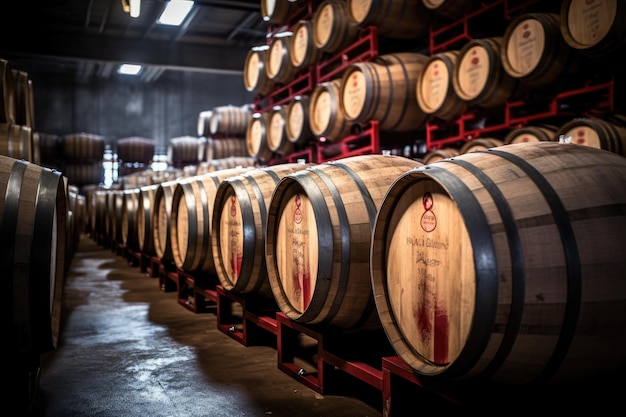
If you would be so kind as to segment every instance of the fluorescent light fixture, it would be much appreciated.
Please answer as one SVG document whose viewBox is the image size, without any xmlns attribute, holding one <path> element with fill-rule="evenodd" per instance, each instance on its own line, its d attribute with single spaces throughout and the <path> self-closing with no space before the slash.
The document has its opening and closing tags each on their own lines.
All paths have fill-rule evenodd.
<svg viewBox="0 0 626 417">
<path fill-rule="evenodd" d="M 136 75 L 141 71 L 142 67 L 141 65 L 133 64 L 123 64 L 118 68 L 118 73 L 122 74 L 131 75 Z"/>
<path fill-rule="evenodd" d="M 158 18 L 157 23 L 161 24 L 178 26 L 182 23 L 187 15 L 190 11 L 195 1 L 187 0 L 170 0 L 166 5 L 160 17 Z"/>
<path fill-rule="evenodd" d="M 129 13 L 131 17 L 135 18 L 139 17 L 140 13 L 141 4 L 141 0 L 130 0 L 130 11 Z"/>
</svg>

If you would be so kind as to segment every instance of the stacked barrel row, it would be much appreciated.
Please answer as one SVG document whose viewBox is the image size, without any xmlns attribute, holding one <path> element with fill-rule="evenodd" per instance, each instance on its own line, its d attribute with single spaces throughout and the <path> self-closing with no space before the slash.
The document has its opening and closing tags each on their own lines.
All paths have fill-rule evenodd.
<svg viewBox="0 0 626 417">
<path fill-rule="evenodd" d="M 33 138 L 34 124 L 34 106 L 32 81 L 27 72 L 15 69 L 8 60 L 0 58 L 0 155 L 5 155 L 10 157 L 32 162 L 39 163 L 38 155 L 36 151 Z"/>
<path fill-rule="evenodd" d="M 407 2 L 362 2 L 354 0 L 329 0 L 320 2 L 292 2 L 285 5 L 262 4 L 266 19 L 277 27 L 267 45 L 252 46 L 244 67 L 244 86 L 262 99 L 301 76 L 323 64 L 335 55 L 349 49 L 368 28 L 375 27 L 380 41 L 407 38 L 414 40 L 413 50 L 397 50 L 349 66 L 329 79 L 319 80 L 312 91 L 304 96 L 291 97 L 288 103 L 261 110 L 254 116 L 249 129 L 250 141 L 256 146 L 261 160 L 266 161 L 277 155 L 282 156 L 319 142 L 339 142 L 371 121 L 378 120 L 381 131 L 413 133 L 423 141 L 423 128 L 453 125 L 462 118 L 474 118 L 477 124 L 490 122 L 489 116 L 498 115 L 508 102 L 518 100 L 544 102 L 552 96 L 573 86 L 583 88 L 590 79 L 611 79 L 614 70 L 607 63 L 613 54 L 625 50 L 624 29 L 619 23 L 625 12 L 621 6 L 612 2 L 590 5 L 567 1 L 551 5 L 529 5 L 516 15 L 494 20 L 494 13 L 484 12 L 485 18 L 493 17 L 480 32 L 471 27 L 462 39 L 439 46 L 429 35 L 429 29 L 442 27 L 469 12 L 481 17 L 469 2 Z M 577 135 L 576 143 L 599 147 L 623 154 L 622 139 L 598 140 L 591 135 Z M 569 109 L 569 119 L 544 121 L 553 124 L 576 123 L 579 116 L 592 114 L 583 106 Z M 614 115 L 605 111 L 588 124 L 614 124 Z M 314 12 L 294 19 L 299 9 L 307 5 Z M 431 52 L 417 54 L 420 45 Z"/>
<path fill-rule="evenodd" d="M 590 147 L 546 141 L 503 145 L 494 150 L 472 152 L 426 165 L 405 157 L 388 155 L 359 155 L 319 164 L 281 164 L 260 168 L 235 168 L 164 183 L 134 191 L 140 201 L 147 196 L 149 204 L 139 202 L 139 225 L 150 219 L 155 256 L 186 271 L 216 275 L 225 290 L 264 299 L 270 297 L 289 319 L 308 325 L 325 325 L 348 331 L 382 328 L 397 353 L 418 373 L 453 380 L 488 378 L 498 382 L 522 384 L 578 380 L 617 370 L 624 359 L 626 316 L 618 313 L 626 302 L 626 293 L 620 284 L 625 261 L 620 251 L 625 243 L 626 216 L 623 211 L 611 209 L 626 204 L 623 186 L 626 176 L 626 159 L 614 153 Z M 589 198 L 579 198 L 582 189 Z M 598 239 L 604 250 L 597 251 Z"/>
</svg>

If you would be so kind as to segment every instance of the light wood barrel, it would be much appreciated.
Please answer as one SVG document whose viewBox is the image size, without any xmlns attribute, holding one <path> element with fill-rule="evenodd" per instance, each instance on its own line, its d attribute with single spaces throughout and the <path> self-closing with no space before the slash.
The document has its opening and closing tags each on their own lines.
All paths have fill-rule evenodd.
<svg viewBox="0 0 626 417">
<path fill-rule="evenodd" d="M 484 138 L 478 138 L 472 139 L 462 145 L 459 152 L 461 154 L 484 150 L 494 147 L 501 146 L 505 143 L 502 139 L 486 137 Z"/>
<path fill-rule="evenodd" d="M 269 112 L 265 112 L 261 113 L 255 113 L 250 120 L 247 131 L 246 138 L 246 142 L 249 155 L 255 158 L 262 163 L 268 162 L 272 158 L 273 153 L 269 146 L 267 137 L 269 129 Z"/>
<path fill-rule="evenodd" d="M 267 272 L 272 291 L 281 311 L 294 321 L 312 324 L 327 324 L 346 329 L 380 328 L 371 293 L 368 250 L 370 246 L 372 227 L 379 204 L 391 183 L 403 173 L 421 164 L 411 159 L 398 156 L 360 155 L 317 165 L 285 176 L 278 182 L 270 203 L 267 216 L 266 249 Z"/>
<path fill-rule="evenodd" d="M 389 189 L 380 207 L 373 232 L 371 251 L 371 278 L 378 312 L 389 340 L 400 357 L 419 374 L 458 380 L 484 379 L 517 385 L 582 380 L 622 366 L 626 353 L 626 321 L 623 312 L 626 305 L 626 287 L 622 285 L 626 261 L 624 250 L 626 243 L 626 197 L 623 186 L 626 182 L 626 164 L 623 157 L 600 149 L 541 141 L 507 145 L 494 149 L 470 153 L 415 169 L 402 175 Z"/>
<path fill-rule="evenodd" d="M 140 251 L 137 231 L 138 227 L 137 214 L 139 211 L 139 198 L 140 188 L 123 190 L 122 199 L 121 228 L 122 242 L 127 248 L 135 252 Z"/>
<path fill-rule="evenodd" d="M 620 1 L 596 1 L 592 2 L 576 0 L 564 0 L 561 4 L 561 34 L 567 43 L 582 54 L 588 57 L 605 61 L 615 60 L 616 54 L 626 52 L 626 26 L 624 22 L 626 18 L 626 4 Z"/>
<path fill-rule="evenodd" d="M 0 123 L 0 154 L 17 159 L 23 159 L 30 162 L 34 162 L 33 141 L 32 134 L 32 130 L 29 126 L 14 124 Z"/>
<path fill-rule="evenodd" d="M 174 259 L 171 244 L 171 215 L 173 196 L 174 191 L 179 182 L 183 181 L 187 181 L 187 179 L 182 178 L 160 183 L 156 191 L 154 198 L 154 210 L 152 220 L 152 232 L 155 254 L 164 263 L 173 263 Z"/>
<path fill-rule="evenodd" d="M 504 137 L 504 143 L 508 144 L 524 142 L 551 141 L 559 140 L 556 134 L 558 127 L 551 124 L 537 124 L 535 125 L 528 125 L 513 129 Z"/>
<path fill-rule="evenodd" d="M 2 198 L 0 206 L 0 216 L 2 223 L 0 230 L 0 256 L 2 260 L 2 279 L 6 287 L 2 294 L 2 306 L 11 313 L 3 316 L 3 329 L 11 329 L 3 337 L 3 351 L 10 355 L 7 360 L 45 353 L 56 349 L 59 335 L 63 290 L 66 267 L 68 204 L 67 190 L 63 178 L 59 172 L 0 154 L 0 194 Z"/>
<path fill-rule="evenodd" d="M 453 86 L 453 76 L 459 53 L 459 50 L 452 50 L 431 55 L 427 61 L 423 64 L 423 68 L 418 78 L 416 88 L 416 96 L 417 102 L 420 108 L 425 114 L 432 115 L 440 119 L 448 121 L 457 119 L 467 108 L 467 102 L 461 99 L 456 93 Z"/>
<path fill-rule="evenodd" d="M 286 111 L 287 105 L 283 105 L 281 106 L 276 106 L 270 111 L 268 123 L 267 138 L 267 143 L 270 150 L 278 155 L 284 156 L 288 155 L 294 151 L 294 146 L 287 136 L 286 128 L 287 118 Z"/>
<path fill-rule="evenodd" d="M 218 134 L 234 136 L 240 135 L 242 138 L 245 133 L 251 115 L 251 111 L 248 105 L 239 106 L 231 105 L 217 106 L 213 109 L 210 121 L 210 131 L 211 135 L 218 135 Z"/>
<path fill-rule="evenodd" d="M 417 102 L 416 93 L 417 81 L 423 69 L 423 65 L 429 58 L 425 55 L 417 53 L 404 52 L 380 56 L 375 61 L 351 64 L 343 73 L 340 86 L 341 108 L 343 113 L 348 120 L 362 124 L 377 119 L 381 130 L 403 132 L 415 130 L 423 126 L 428 116 L 422 111 Z"/>
<path fill-rule="evenodd" d="M 347 0 L 347 7 L 348 15 L 351 21 L 363 28 L 372 25 L 376 27 L 377 31 L 380 36 L 398 39 L 414 39 L 425 38 L 428 36 L 433 14 L 421 1 L 407 0 Z"/>
<path fill-rule="evenodd" d="M 439 160 L 454 157 L 460 154 L 459 149 L 448 147 L 445 148 L 437 149 L 429 152 L 424 156 L 423 161 L 424 164 L 428 164 L 439 161 Z"/>
<path fill-rule="evenodd" d="M 197 133 L 199 137 L 206 137 L 211 136 L 210 127 L 210 121 L 213 114 L 213 110 L 207 110 L 199 112 L 198 117 L 197 129 Z"/>
<path fill-rule="evenodd" d="M 154 246 L 153 229 L 155 196 L 160 184 L 153 184 L 140 187 L 140 191 L 137 204 L 138 208 L 137 215 L 137 234 L 138 246 L 141 252 L 151 257 L 157 255 Z"/>
<path fill-rule="evenodd" d="M 517 80 L 510 76 L 503 68 L 501 54 L 503 37 L 492 37 L 488 38 L 474 39 L 468 42 L 460 49 L 455 68 L 453 80 L 453 86 L 457 95 L 469 104 L 486 108 L 491 108 L 503 105 L 506 101 L 517 90 Z"/>
<path fill-rule="evenodd" d="M 316 47 L 324 52 L 331 54 L 335 54 L 341 51 L 358 39 L 360 28 L 350 20 L 345 0 L 323 0 L 318 6 L 313 15 L 312 21 L 313 25 L 313 38 Z"/>
<path fill-rule="evenodd" d="M 215 269 L 212 257 L 211 241 L 212 219 L 214 212 L 214 202 L 217 189 L 222 181 L 229 177 L 237 175 L 254 168 L 246 167 L 237 167 L 218 171 L 188 178 L 178 183 L 173 192 L 171 204 L 170 237 L 170 243 L 173 261 L 178 267 L 190 272 L 197 271 L 206 272 L 215 275 Z"/>
<path fill-rule="evenodd" d="M 316 86 L 311 95 L 310 104 L 310 114 L 309 119 L 311 129 L 314 135 L 321 137 L 330 142 L 338 142 L 346 136 L 350 134 L 355 124 L 347 119 L 341 107 L 341 97 L 340 95 L 341 79 L 336 79 L 329 81 L 320 83 Z"/>
<path fill-rule="evenodd" d="M 257 93 L 263 96 L 267 95 L 273 91 L 276 85 L 276 83 L 268 77 L 265 67 L 267 59 L 266 57 L 270 48 L 269 45 L 259 45 L 251 48 L 248 52 L 245 60 L 243 74 L 243 80 L 245 89 L 250 92 Z"/>
<path fill-rule="evenodd" d="M 298 72 L 298 69 L 294 67 L 291 58 L 291 40 L 294 32 L 288 31 L 276 33 L 272 38 L 269 51 L 266 57 L 267 61 L 265 67 L 268 77 L 276 83 L 287 84 L 292 81 Z"/>
<path fill-rule="evenodd" d="M 509 23 L 503 37 L 501 58 L 504 70 L 511 76 L 533 89 L 548 88 L 559 85 L 571 78 L 580 70 L 576 51 L 567 44 L 561 35 L 560 24 L 560 16 L 555 13 L 526 13 L 519 16 Z"/>
<path fill-rule="evenodd" d="M 213 256 L 216 273 L 224 289 L 237 293 L 254 293 L 266 298 L 273 298 L 267 275 L 265 256 L 265 239 L 267 208 L 277 183 L 286 175 L 306 168 L 312 164 L 286 163 L 256 169 L 225 179 L 218 188 L 215 195 L 211 237 Z"/>
<path fill-rule="evenodd" d="M 288 140 L 297 146 L 306 144 L 315 137 L 311 129 L 310 122 L 310 97 L 307 95 L 297 95 L 287 104 L 286 111 L 286 120 L 285 129 Z"/>
<path fill-rule="evenodd" d="M 222 169 L 235 168 L 239 166 L 246 167 L 257 167 L 258 165 L 256 157 L 246 156 L 232 156 L 230 157 L 220 158 L 209 161 L 202 162 L 198 165 L 197 170 L 197 175 L 199 175 L 217 171 Z"/>
<path fill-rule="evenodd" d="M 244 157 L 249 156 L 246 140 L 242 137 L 236 137 L 214 138 L 210 137 L 206 138 L 205 151 L 205 156 L 202 161 L 209 161 L 231 157 Z"/>
<path fill-rule="evenodd" d="M 261 14 L 264 21 L 275 24 L 282 24 L 287 22 L 289 18 L 297 9 L 299 2 L 295 1 L 273 0 L 261 0 L 260 6 L 261 8 Z"/>
<path fill-rule="evenodd" d="M 603 117 L 583 117 L 574 119 L 562 125 L 555 134 L 555 141 L 562 135 L 571 137 L 571 143 L 581 145 L 593 147 L 613 152 L 626 157 L 626 117 L 618 115 L 608 115 Z"/>
<path fill-rule="evenodd" d="M 198 156 L 199 140 L 197 137 L 186 136 L 170 138 L 167 149 L 167 158 L 169 163 L 175 165 L 181 165 L 196 164 L 198 161 Z"/>
<path fill-rule="evenodd" d="M 323 55 L 323 51 L 315 45 L 313 34 L 313 24 L 311 19 L 303 19 L 296 23 L 292 29 L 293 35 L 290 39 L 290 57 L 293 67 L 298 71 L 305 69 L 317 64 Z"/>
<path fill-rule="evenodd" d="M 0 123 L 5 124 L 15 124 L 15 106 L 14 91 L 15 85 L 14 83 L 12 67 L 10 62 L 4 59 L 0 59 Z"/>
</svg>

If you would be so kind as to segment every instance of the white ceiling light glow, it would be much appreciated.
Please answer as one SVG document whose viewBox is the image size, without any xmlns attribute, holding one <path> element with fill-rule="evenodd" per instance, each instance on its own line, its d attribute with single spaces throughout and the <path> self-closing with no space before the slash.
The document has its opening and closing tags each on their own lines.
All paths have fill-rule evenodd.
<svg viewBox="0 0 626 417">
<path fill-rule="evenodd" d="M 161 24 L 178 26 L 182 23 L 194 4 L 194 2 L 190 0 L 171 0 L 166 3 L 165 7 L 161 15 L 158 19 L 157 22 Z"/>
</svg>

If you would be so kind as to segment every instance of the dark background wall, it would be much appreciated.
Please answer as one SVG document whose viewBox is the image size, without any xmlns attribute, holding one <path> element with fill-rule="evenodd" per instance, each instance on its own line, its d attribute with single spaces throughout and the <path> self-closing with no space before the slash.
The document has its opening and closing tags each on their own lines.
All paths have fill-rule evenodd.
<svg viewBox="0 0 626 417">
<path fill-rule="evenodd" d="M 29 76 L 32 81 L 34 106 L 34 131 L 59 135 L 84 132 L 103 136 L 107 144 L 114 149 L 116 140 L 126 137 L 137 136 L 154 139 L 156 147 L 166 148 L 170 139 L 183 136 L 198 136 L 198 113 L 224 105 L 241 105 L 252 103 L 254 95 L 245 90 L 242 73 L 234 72 L 190 72 L 167 70 L 156 81 L 144 82 L 127 75 L 112 74 L 107 78 L 97 78 L 89 80 L 80 80 L 64 75 L 47 75 L 30 72 Z"/>
</svg>

